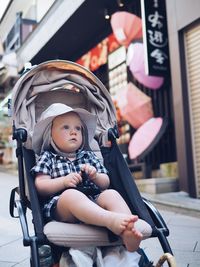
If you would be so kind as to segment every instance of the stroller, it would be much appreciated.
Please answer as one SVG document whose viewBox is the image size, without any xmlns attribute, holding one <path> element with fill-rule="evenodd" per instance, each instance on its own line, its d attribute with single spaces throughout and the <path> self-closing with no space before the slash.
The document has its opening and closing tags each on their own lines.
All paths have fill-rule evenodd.
<svg viewBox="0 0 200 267">
<path fill-rule="evenodd" d="M 151 237 L 158 238 L 162 247 L 164 253 L 156 265 L 152 263 L 142 249 L 137 250 L 141 254 L 139 266 L 161 266 L 163 262 L 167 261 L 169 266 L 175 267 L 175 260 L 169 244 L 167 238 L 169 231 L 163 219 L 160 214 L 152 204 L 146 199 L 142 198 L 137 188 L 132 175 L 125 160 L 117 144 L 118 133 L 116 124 L 115 109 L 111 98 L 108 91 L 97 77 L 87 69 L 73 62 L 61 60 L 51 60 L 35 66 L 23 73 L 13 89 L 12 104 L 13 132 L 13 139 L 17 141 L 16 155 L 18 159 L 19 186 L 15 188 L 11 191 L 10 202 L 10 213 L 12 217 L 19 217 L 23 235 L 23 242 L 24 246 L 30 246 L 30 266 L 35 267 L 40 267 L 39 254 L 39 248 L 46 244 L 50 246 L 52 255 L 54 262 L 59 262 L 62 251 L 73 247 L 93 246 L 98 247 L 113 246 L 121 244 L 121 240 L 116 236 L 109 233 L 105 228 L 88 225 L 67 223 L 53 221 L 45 223 L 43 219 L 42 214 L 39 195 L 37 193 L 34 182 L 34 178 L 30 171 L 34 165 L 36 156 L 32 149 L 32 135 L 34 126 L 43 111 L 47 109 L 52 103 L 63 103 L 73 108 L 78 107 L 83 108 L 97 115 L 97 127 L 95 137 L 92 147 L 93 151 L 98 155 L 103 157 L 105 167 L 109 170 L 110 183 L 110 187 L 116 189 L 126 201 L 133 214 L 137 214 L 139 218 L 143 219 L 151 225 L 152 229 Z M 32 215 L 32 224 L 34 231 L 33 235 L 30 234 L 30 228 L 27 218 L 27 210 L 30 210 Z"/>
</svg>

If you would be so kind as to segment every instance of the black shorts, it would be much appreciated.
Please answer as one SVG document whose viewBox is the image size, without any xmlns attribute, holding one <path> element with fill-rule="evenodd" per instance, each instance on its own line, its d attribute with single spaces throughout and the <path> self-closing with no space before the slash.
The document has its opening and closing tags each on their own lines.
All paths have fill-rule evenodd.
<svg viewBox="0 0 200 267">
<path fill-rule="evenodd" d="M 61 195 L 55 195 L 57 196 L 53 196 L 49 201 L 44 204 L 43 209 L 43 215 L 45 219 L 45 221 L 49 221 L 56 220 L 55 212 L 58 200 L 60 196 Z M 77 188 L 67 188 L 70 189 L 74 189 L 79 191 L 85 194 L 89 199 L 95 203 L 96 203 L 97 200 L 101 192 L 100 190 L 98 191 L 99 190 L 92 191 L 90 187 L 88 191 L 86 188 L 81 188 L 75 187 Z"/>
</svg>

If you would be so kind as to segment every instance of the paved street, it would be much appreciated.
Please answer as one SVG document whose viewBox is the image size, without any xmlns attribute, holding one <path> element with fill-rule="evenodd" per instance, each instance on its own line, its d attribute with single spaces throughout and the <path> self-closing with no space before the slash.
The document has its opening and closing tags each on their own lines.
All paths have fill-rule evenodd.
<svg viewBox="0 0 200 267">
<path fill-rule="evenodd" d="M 21 227 L 18 219 L 11 218 L 9 214 L 9 198 L 11 189 L 17 185 L 17 177 L 11 174 L 0 172 L 0 199 L 1 203 L 0 208 L 0 267 L 10 267 L 14 266 L 27 267 L 29 266 L 29 248 L 23 247 L 21 235 Z M 200 218 L 181 214 L 177 211 L 170 211 L 169 208 L 165 210 L 163 208 L 159 210 L 167 224 L 170 230 L 170 234 L 169 241 L 174 252 L 178 267 L 200 267 Z M 143 241 L 142 246 L 150 260 L 157 260 L 163 253 L 159 244 L 158 240 L 154 238 Z"/>
<path fill-rule="evenodd" d="M 29 266 L 27 259 L 29 254 L 29 248 L 23 247 L 21 235 L 21 229 L 19 219 L 11 218 L 9 212 L 9 201 L 10 193 L 11 189 L 17 185 L 17 177 L 9 174 L 0 172 L 0 203 L 1 201 L 0 210 L 0 267 L 7 267 L 16 266 L 25 267 Z"/>
<path fill-rule="evenodd" d="M 188 216 L 173 212 L 160 210 L 161 213 L 170 230 L 170 235 L 168 239 L 175 256 L 177 264 L 177 267 L 200 267 L 200 218 L 196 218 Z M 150 259 L 158 259 L 161 254 L 162 256 L 161 246 L 160 248 L 158 240 L 154 238 L 155 239 L 148 239 L 143 242 L 143 246 L 147 255 L 151 255 Z"/>
</svg>

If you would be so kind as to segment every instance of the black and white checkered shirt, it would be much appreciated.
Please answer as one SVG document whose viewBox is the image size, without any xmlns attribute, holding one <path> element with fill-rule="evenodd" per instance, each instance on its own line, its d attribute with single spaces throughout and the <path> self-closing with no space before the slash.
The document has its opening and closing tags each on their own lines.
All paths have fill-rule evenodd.
<svg viewBox="0 0 200 267">
<path fill-rule="evenodd" d="M 77 154 L 75 160 L 71 161 L 67 158 L 54 153 L 51 151 L 46 151 L 41 154 L 37 161 L 36 165 L 32 168 L 31 172 L 36 173 L 34 174 L 41 173 L 45 174 L 50 175 L 52 179 L 62 176 L 64 176 L 72 172 L 80 172 L 81 164 L 85 164 L 87 163 L 95 167 L 98 173 L 108 173 L 106 169 L 102 164 L 96 155 L 92 151 L 88 151 L 80 150 Z M 46 220 L 49 221 L 55 219 L 53 213 L 58 199 L 61 192 L 57 192 L 59 193 L 49 197 L 45 202 L 43 206 L 43 213 Z M 94 183 L 87 178 L 84 182 L 86 186 L 92 186 L 95 188 L 99 188 Z M 91 199 L 95 199 L 97 196 L 91 196 L 87 196 Z"/>
<path fill-rule="evenodd" d="M 67 158 L 54 153 L 51 151 L 44 151 L 41 155 L 37 161 L 36 165 L 32 169 L 33 172 L 46 174 L 51 176 L 51 178 L 55 178 L 59 177 L 64 176 L 72 172 L 80 172 L 81 170 L 81 165 L 87 163 L 95 167 L 98 173 L 108 173 L 106 169 L 102 164 L 98 158 L 94 153 L 95 152 L 82 150 L 77 152 L 77 155 L 75 160 L 71 161 Z"/>
</svg>

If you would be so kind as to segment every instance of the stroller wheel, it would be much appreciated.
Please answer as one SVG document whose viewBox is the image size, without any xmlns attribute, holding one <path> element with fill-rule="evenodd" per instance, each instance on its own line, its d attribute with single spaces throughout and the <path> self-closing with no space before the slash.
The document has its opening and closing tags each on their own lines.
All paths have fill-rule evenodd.
<svg viewBox="0 0 200 267">
<path fill-rule="evenodd" d="M 163 265 L 163 263 L 167 262 L 169 267 L 175 267 L 177 266 L 175 260 L 174 256 L 169 253 L 166 253 L 162 255 L 159 260 L 155 267 L 162 267 Z"/>
</svg>

